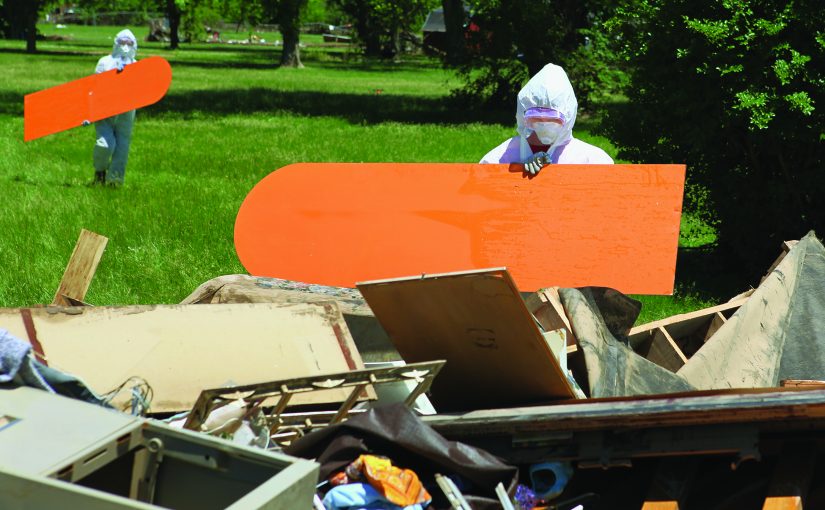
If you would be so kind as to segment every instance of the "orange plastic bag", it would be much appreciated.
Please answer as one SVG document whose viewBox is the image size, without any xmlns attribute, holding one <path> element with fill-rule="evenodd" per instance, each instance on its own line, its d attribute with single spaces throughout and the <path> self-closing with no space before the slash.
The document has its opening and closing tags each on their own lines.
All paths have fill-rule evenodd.
<svg viewBox="0 0 825 510">
<path fill-rule="evenodd" d="M 363 478 L 389 501 L 399 506 L 404 507 L 418 503 L 423 503 L 431 500 L 431 496 L 423 486 L 415 472 L 409 469 L 403 469 L 393 465 L 389 459 L 372 455 L 362 455 L 346 468 L 346 473 L 350 481 Z"/>
</svg>

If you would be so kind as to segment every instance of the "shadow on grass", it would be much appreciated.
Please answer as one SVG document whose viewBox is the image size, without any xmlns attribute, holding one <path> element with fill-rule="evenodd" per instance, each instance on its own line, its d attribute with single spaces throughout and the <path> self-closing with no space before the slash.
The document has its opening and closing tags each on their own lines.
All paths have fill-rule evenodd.
<svg viewBox="0 0 825 510">
<path fill-rule="evenodd" d="M 289 114 L 305 116 L 330 116 L 344 119 L 352 124 L 372 124 L 391 121 L 400 123 L 458 125 L 476 122 L 493 123 L 506 123 L 510 122 L 511 113 L 480 110 L 473 112 L 457 109 L 449 98 L 428 98 L 383 94 L 365 88 L 365 94 L 298 91 L 279 91 L 263 88 L 193 91 L 181 94 L 169 94 L 159 103 L 147 108 L 141 114 L 145 116 L 180 116 L 184 118 L 194 115 L 211 116 L 269 114 Z"/>
</svg>

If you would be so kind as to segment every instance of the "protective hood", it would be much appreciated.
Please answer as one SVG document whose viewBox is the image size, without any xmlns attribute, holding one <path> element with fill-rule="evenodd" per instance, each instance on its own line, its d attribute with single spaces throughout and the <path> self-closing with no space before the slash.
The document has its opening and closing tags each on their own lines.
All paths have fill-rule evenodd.
<svg viewBox="0 0 825 510">
<path fill-rule="evenodd" d="M 128 29 L 124 29 L 117 34 L 114 40 L 112 53 L 112 57 L 122 60 L 126 63 L 131 63 L 135 61 L 137 49 L 137 41 L 133 33 Z M 119 44 L 119 40 L 127 39 L 132 41 L 132 46 L 123 45 Z"/>
<path fill-rule="evenodd" d="M 516 115 L 517 129 L 521 137 L 521 153 L 522 159 L 528 156 L 531 152 L 525 139 L 531 134 L 525 123 L 525 111 L 530 108 L 535 107 L 551 108 L 562 113 L 564 117 L 563 130 L 554 144 L 550 146 L 547 152 L 552 153 L 554 149 L 567 143 L 572 139 L 572 130 L 575 122 L 577 111 L 577 101 L 571 84 L 564 70 L 559 66 L 552 64 L 548 64 L 527 82 L 518 94 Z"/>
</svg>

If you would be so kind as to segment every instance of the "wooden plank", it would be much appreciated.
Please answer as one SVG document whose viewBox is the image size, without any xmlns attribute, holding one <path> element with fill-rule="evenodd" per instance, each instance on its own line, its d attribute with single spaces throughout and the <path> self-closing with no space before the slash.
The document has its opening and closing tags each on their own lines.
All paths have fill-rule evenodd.
<svg viewBox="0 0 825 510">
<path fill-rule="evenodd" d="M 633 327 L 629 333 L 629 337 L 648 331 L 654 330 L 660 327 L 667 327 L 681 322 L 703 317 L 712 316 L 718 312 L 726 313 L 735 311 L 743 305 L 749 298 L 745 297 L 733 301 L 683 314 L 676 315 L 659 320 Z"/>
<path fill-rule="evenodd" d="M 143 378 L 153 390 L 152 412 L 189 411 L 202 389 L 255 383 L 268 380 L 309 376 L 363 368 L 362 360 L 350 336 L 341 313 L 333 303 L 305 304 L 218 304 L 105 307 L 36 308 L 30 309 L 39 340 L 52 367 L 80 377 L 98 394 L 115 389 L 133 375 Z M 0 323 L 18 338 L 28 338 L 19 309 L 0 309 Z M 336 390 L 318 395 L 295 396 L 294 403 L 340 402 L 349 396 L 346 390 Z M 113 402 L 119 405 L 128 403 L 130 396 L 127 390 Z"/>
<path fill-rule="evenodd" d="M 62 131 L 155 103 L 163 97 L 171 84 L 172 71 L 168 62 L 161 57 L 153 56 L 128 65 L 121 71 L 112 70 L 88 76 L 29 94 L 24 97 L 24 140 L 29 141 L 44 136 Z"/>
<path fill-rule="evenodd" d="M 550 288 L 540 289 L 526 298 L 525 303 L 530 312 L 541 325 L 545 332 L 561 329 L 563 329 L 567 338 L 568 352 L 575 352 L 577 349 L 577 342 L 572 330 L 569 320 L 566 315 L 563 308 L 558 291 L 558 287 L 552 287 Z"/>
<path fill-rule="evenodd" d="M 616 429 L 628 430 L 632 428 L 732 424 L 737 423 L 772 422 L 787 425 L 795 422 L 804 423 L 825 418 L 825 390 L 774 389 L 768 390 L 719 390 L 712 392 L 693 392 L 689 394 L 658 395 L 650 398 L 627 398 L 591 399 L 550 405 L 475 411 L 464 414 L 442 414 L 425 417 L 424 421 L 443 435 L 450 437 L 471 437 L 489 435 Z"/>
<path fill-rule="evenodd" d="M 65 306 L 73 306 L 72 300 L 83 302 L 87 291 L 90 285 L 107 244 L 108 238 L 87 230 L 82 229 L 55 295 L 51 304 Z"/>
<path fill-rule="evenodd" d="M 787 379 L 780 381 L 780 387 L 786 387 L 809 388 L 820 388 L 825 389 L 825 381 L 819 380 L 803 380 Z"/>
<path fill-rule="evenodd" d="M 647 359 L 673 372 L 675 372 L 687 362 L 687 358 L 665 328 L 660 327 L 653 333 L 653 337 L 651 341 L 650 349 L 647 354 Z"/>
<path fill-rule="evenodd" d="M 403 163 L 299 163 L 280 168 L 263 179 L 249 193 L 239 209 L 233 234 L 238 258 L 250 274 L 350 288 L 355 282 L 426 273 L 432 274 L 506 266 L 522 290 L 529 291 L 552 285 L 565 287 L 606 286 L 628 294 L 672 294 L 685 172 L 685 165 L 559 165 L 530 179 L 524 178 L 522 165 Z"/>
<path fill-rule="evenodd" d="M 443 359 L 448 361 L 431 388 L 433 404 L 440 412 L 452 409 L 465 409 L 574 398 L 573 391 L 508 273 L 503 269 L 485 270 L 358 283 L 358 288 L 399 352 L 407 363 Z"/>
<path fill-rule="evenodd" d="M 818 448 L 815 443 L 802 442 L 786 444 L 783 448 L 781 455 L 774 469 L 773 475 L 768 489 L 768 493 L 763 505 L 763 510 L 803 510 L 805 501 L 816 465 Z"/>
</svg>

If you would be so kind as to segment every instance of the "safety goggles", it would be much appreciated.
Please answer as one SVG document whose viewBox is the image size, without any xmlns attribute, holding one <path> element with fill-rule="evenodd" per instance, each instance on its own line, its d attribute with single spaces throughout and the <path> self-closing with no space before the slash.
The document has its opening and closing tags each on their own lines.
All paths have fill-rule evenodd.
<svg viewBox="0 0 825 510">
<path fill-rule="evenodd" d="M 117 39 L 116 42 L 119 46 L 120 45 L 134 46 L 135 42 L 130 39 Z"/>
<path fill-rule="evenodd" d="M 541 107 L 531 107 L 526 110 L 524 116 L 525 123 L 528 127 L 537 122 L 556 122 L 561 124 L 565 124 L 565 116 L 557 110 L 551 108 Z"/>
</svg>

